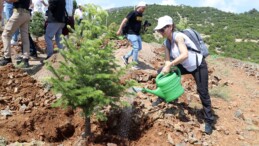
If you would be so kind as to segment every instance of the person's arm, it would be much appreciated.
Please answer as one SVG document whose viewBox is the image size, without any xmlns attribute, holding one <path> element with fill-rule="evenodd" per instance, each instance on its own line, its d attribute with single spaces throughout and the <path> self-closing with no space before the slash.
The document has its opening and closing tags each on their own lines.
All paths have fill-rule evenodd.
<svg viewBox="0 0 259 146">
<path fill-rule="evenodd" d="M 119 28 L 117 32 L 117 35 L 121 35 L 122 31 L 122 29 L 124 26 L 128 21 L 128 19 L 126 18 L 124 18 L 121 23 Z"/>
<path fill-rule="evenodd" d="M 167 51 L 166 58 L 166 62 L 164 67 L 162 71 L 162 73 L 169 73 L 171 68 L 172 67 L 177 65 L 181 63 L 188 58 L 188 52 L 186 44 L 185 44 L 183 36 L 180 35 L 176 37 L 175 41 L 179 49 L 180 53 L 180 55 L 171 62 L 168 60 L 170 60 L 169 51 Z M 166 50 L 168 50 L 167 48 Z"/>
<path fill-rule="evenodd" d="M 43 0 L 41 0 L 41 3 L 46 7 L 49 5 Z"/>
</svg>

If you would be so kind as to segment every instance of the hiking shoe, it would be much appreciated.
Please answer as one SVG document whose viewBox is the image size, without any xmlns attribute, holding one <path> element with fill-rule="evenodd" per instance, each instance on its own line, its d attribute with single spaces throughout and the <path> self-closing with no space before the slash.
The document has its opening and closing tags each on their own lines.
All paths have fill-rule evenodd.
<svg viewBox="0 0 259 146">
<path fill-rule="evenodd" d="M 154 107 L 157 106 L 163 102 L 165 101 L 161 98 L 159 96 L 155 102 L 152 102 L 152 106 Z"/>
<path fill-rule="evenodd" d="M 34 59 L 36 59 L 38 57 L 37 54 L 38 53 L 30 53 L 30 57 Z"/>
<path fill-rule="evenodd" d="M 8 63 L 12 63 L 12 62 L 11 58 L 2 58 L 4 59 L 0 60 L 0 66 L 4 66 L 8 64 Z"/>
<path fill-rule="evenodd" d="M 21 60 L 17 61 L 18 67 L 21 68 L 29 68 L 30 67 L 29 63 L 29 59 L 25 58 L 24 58 Z"/>
<path fill-rule="evenodd" d="M 127 58 L 124 56 L 121 57 L 125 65 L 126 65 L 130 64 L 128 62 L 128 58 Z"/>
<path fill-rule="evenodd" d="M 205 125 L 205 133 L 209 135 L 212 134 L 212 129 L 213 131 L 212 124 L 206 122 Z"/>
<path fill-rule="evenodd" d="M 18 41 L 11 40 L 11 45 L 16 46 L 18 46 L 19 42 L 18 44 Z"/>
</svg>

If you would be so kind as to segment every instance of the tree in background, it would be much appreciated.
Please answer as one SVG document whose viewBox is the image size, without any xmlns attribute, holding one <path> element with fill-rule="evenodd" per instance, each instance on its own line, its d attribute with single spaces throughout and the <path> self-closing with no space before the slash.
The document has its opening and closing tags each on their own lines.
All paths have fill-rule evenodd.
<svg viewBox="0 0 259 146">
<path fill-rule="evenodd" d="M 37 41 L 38 41 L 38 37 L 39 37 L 43 36 L 45 31 L 44 30 L 44 26 L 45 20 L 43 14 L 40 12 L 34 12 L 32 18 L 30 25 L 30 33 L 34 36 L 35 36 Z"/>
<path fill-rule="evenodd" d="M 77 8 L 77 4 L 76 0 L 73 0 L 73 16 L 76 8 Z"/>
<path fill-rule="evenodd" d="M 116 64 L 116 60 L 113 52 L 114 50 L 107 35 L 110 30 L 105 26 L 105 19 L 108 15 L 106 11 L 102 10 L 101 7 L 89 4 L 84 7 L 85 12 L 87 12 L 83 20 L 79 25 L 75 24 L 75 30 L 69 35 L 69 39 L 64 38 L 63 42 L 65 50 L 60 52 L 64 59 L 60 64 L 60 68 L 54 68 L 51 64 L 47 63 L 49 70 L 56 76 L 49 81 L 53 86 L 53 90 L 57 93 L 61 93 L 62 97 L 57 100 L 54 106 L 62 106 L 66 107 L 69 106 L 73 108 L 82 108 L 85 118 L 85 136 L 89 136 L 91 132 L 90 117 L 94 115 L 97 119 L 104 120 L 106 119 L 105 112 L 106 106 L 117 107 L 123 105 L 119 98 L 126 93 L 126 89 L 128 89 L 133 82 L 129 81 L 124 86 L 120 82 L 120 77 L 124 74 L 125 68 L 120 68 L 120 66 Z"/>
<path fill-rule="evenodd" d="M 189 27 L 188 24 L 188 19 L 186 17 L 184 18 L 181 16 L 182 15 L 177 12 L 177 16 L 178 15 L 180 19 L 178 24 L 176 24 L 176 28 L 180 30 L 183 30 Z"/>
</svg>

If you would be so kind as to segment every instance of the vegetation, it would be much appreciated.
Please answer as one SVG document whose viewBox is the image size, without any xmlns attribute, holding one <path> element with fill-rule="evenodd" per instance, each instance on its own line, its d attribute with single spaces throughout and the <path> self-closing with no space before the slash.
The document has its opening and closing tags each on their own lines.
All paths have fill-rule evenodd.
<svg viewBox="0 0 259 146">
<path fill-rule="evenodd" d="M 105 25 L 104 21 L 108 13 L 97 6 L 88 4 L 83 10 L 87 12 L 84 16 L 84 20 L 79 25 L 75 24 L 75 30 L 69 34 L 69 39 L 63 38 L 63 44 L 67 50 L 60 52 L 66 61 L 60 62 L 60 67 L 56 69 L 49 64 L 48 65 L 49 70 L 55 75 L 55 78 L 51 78 L 50 82 L 53 86 L 53 90 L 57 93 L 61 93 L 63 95 L 53 106 L 63 106 L 65 107 L 70 106 L 74 108 L 78 107 L 82 109 L 86 118 L 85 123 L 86 127 L 85 132 L 86 136 L 89 136 L 91 132 L 90 121 L 90 117 L 93 115 L 99 119 L 104 120 L 106 119 L 105 110 L 109 104 L 112 107 L 117 107 L 121 105 L 120 96 L 125 94 L 126 90 L 130 86 L 131 82 L 126 83 L 126 85 L 120 85 L 120 78 L 124 73 L 124 69 L 119 67 L 116 63 L 116 60 L 113 53 L 113 48 L 111 43 L 109 43 L 109 36 L 107 39 L 107 34 L 111 34 Z"/>
<path fill-rule="evenodd" d="M 259 40 L 259 13 L 256 9 L 252 9 L 251 11 L 240 14 L 229 13 L 218 10 L 214 8 L 208 7 L 193 7 L 181 5 L 182 6 L 165 6 L 159 5 L 153 4 L 155 5 L 148 5 L 148 6 L 144 14 L 144 21 L 147 20 L 153 24 L 143 36 L 143 40 L 147 42 L 157 41 L 153 36 L 153 29 L 157 23 L 156 19 L 162 16 L 167 15 L 171 16 L 176 24 L 179 24 L 178 28 L 181 29 L 182 22 L 188 22 L 188 26 L 195 29 L 202 34 L 207 36 L 204 40 L 209 46 L 209 50 L 211 54 L 219 54 L 228 57 L 230 57 L 252 62 L 259 63 L 259 50 L 258 46 Z M 114 22 L 119 25 L 122 20 L 127 14 L 129 12 L 133 10 L 133 7 L 126 7 L 122 8 L 113 9 L 109 10 L 108 24 Z M 237 42 L 237 38 L 241 40 L 241 42 Z M 221 53 L 217 52 L 218 49 Z M 178 17 L 180 13 L 181 17 Z"/>
<path fill-rule="evenodd" d="M 30 26 L 30 30 L 31 34 L 37 38 L 42 36 L 43 34 L 44 36 L 44 26 L 45 20 L 43 14 L 44 13 L 38 12 L 34 12 L 32 18 L 32 20 Z"/>
</svg>

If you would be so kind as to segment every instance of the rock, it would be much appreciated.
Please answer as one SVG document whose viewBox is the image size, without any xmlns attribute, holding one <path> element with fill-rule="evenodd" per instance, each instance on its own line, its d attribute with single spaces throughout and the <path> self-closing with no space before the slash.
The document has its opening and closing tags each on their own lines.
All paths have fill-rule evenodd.
<svg viewBox="0 0 259 146">
<path fill-rule="evenodd" d="M 238 138 L 240 140 L 244 140 L 245 138 L 243 136 L 239 135 Z"/>
<path fill-rule="evenodd" d="M 183 128 L 181 127 L 181 123 L 178 123 L 173 125 L 175 130 L 181 132 L 183 131 Z"/>
<path fill-rule="evenodd" d="M 19 112 L 24 113 L 27 107 L 24 103 L 20 108 L 19 111 Z"/>
<path fill-rule="evenodd" d="M 240 109 L 235 112 L 235 117 L 239 119 L 245 120 L 245 118 L 243 113 Z"/>
<path fill-rule="evenodd" d="M 13 80 L 9 80 L 7 84 L 7 85 L 11 85 L 13 82 Z"/>
<path fill-rule="evenodd" d="M 57 99 L 61 98 L 62 96 L 62 94 L 60 93 L 58 93 L 55 95 Z"/>
<path fill-rule="evenodd" d="M 19 88 L 17 87 L 16 88 L 15 86 L 14 93 L 18 93 L 19 92 Z"/>
<path fill-rule="evenodd" d="M 1 110 L 1 115 L 4 116 L 11 116 L 12 115 L 12 111 L 9 110 L 9 106 L 8 108 L 7 106 L 5 110 Z"/>
<path fill-rule="evenodd" d="M 186 146 L 186 143 L 182 142 L 183 143 L 179 143 L 174 146 Z"/>
<path fill-rule="evenodd" d="M 162 132 L 158 132 L 159 137 L 160 136 L 164 134 Z"/>
<path fill-rule="evenodd" d="M 48 106 L 50 101 L 49 100 L 45 100 L 44 103 L 45 106 Z"/>
<path fill-rule="evenodd" d="M 174 142 L 170 134 L 168 134 L 167 138 L 169 143 L 173 145 L 174 145 Z"/>
<path fill-rule="evenodd" d="M 202 146 L 209 146 L 208 142 L 204 142 L 203 141 Z"/>
<path fill-rule="evenodd" d="M 6 138 L 0 137 L 0 144 L 1 146 L 5 146 L 7 143 L 8 142 L 4 139 Z"/>
<path fill-rule="evenodd" d="M 117 146 L 117 144 L 111 143 L 107 143 L 107 146 Z"/>
<path fill-rule="evenodd" d="M 32 109 L 34 105 L 34 103 L 33 102 L 29 102 L 28 107 L 28 109 Z"/>
</svg>

